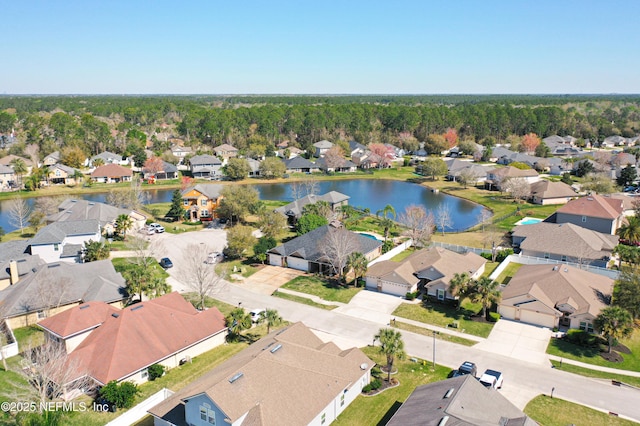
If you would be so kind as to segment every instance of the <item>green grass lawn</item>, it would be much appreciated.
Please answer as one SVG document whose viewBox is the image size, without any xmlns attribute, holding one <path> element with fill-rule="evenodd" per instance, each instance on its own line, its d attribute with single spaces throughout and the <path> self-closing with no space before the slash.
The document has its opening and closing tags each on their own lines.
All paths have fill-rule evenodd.
<svg viewBox="0 0 640 426">
<path fill-rule="evenodd" d="M 628 376 L 620 374 L 614 374 L 577 366 L 575 366 L 565 362 L 561 363 L 557 361 L 551 361 L 554 368 L 564 371 L 588 377 L 612 380 L 614 380 L 628 384 L 640 388 L 640 377 Z"/>
<path fill-rule="evenodd" d="M 361 288 L 350 287 L 346 287 L 339 285 L 333 280 L 326 278 L 321 278 L 313 276 L 299 276 L 283 285 L 282 287 L 288 289 L 317 296 L 325 300 L 346 303 L 350 301 L 355 294 L 362 290 Z"/>
<path fill-rule="evenodd" d="M 432 337 L 434 332 L 430 330 L 423 327 L 419 327 L 411 324 L 408 324 L 396 321 L 396 322 L 392 327 L 397 329 L 409 331 L 418 334 L 420 334 Z M 443 333 L 436 333 L 436 339 L 443 340 L 467 346 L 473 346 L 478 342 L 464 338 Z"/>
<path fill-rule="evenodd" d="M 499 264 L 500 263 L 496 262 L 487 261 L 487 262 L 485 265 L 485 269 L 482 275 L 483 277 L 485 276 L 487 277 L 492 274 Z"/>
<path fill-rule="evenodd" d="M 13 330 L 14 335 L 18 343 L 19 350 L 23 350 L 28 347 L 34 347 L 39 346 L 44 343 L 44 334 L 43 329 L 34 324 L 30 326 L 18 328 Z"/>
<path fill-rule="evenodd" d="M 236 281 L 230 276 L 236 274 L 240 275 L 245 278 L 247 278 L 255 273 L 258 269 L 257 267 L 253 266 L 254 262 L 249 259 L 238 259 L 234 260 L 225 260 L 215 266 L 216 273 L 221 276 L 224 275 L 226 279 L 232 282 Z M 253 251 L 251 248 L 251 254 Z"/>
<path fill-rule="evenodd" d="M 111 260 L 113 265 L 117 272 L 123 273 L 134 266 L 132 262 L 133 258 L 115 258 Z M 154 271 L 154 274 L 159 277 L 165 279 L 169 277 L 169 275 L 159 264 L 156 260 L 152 260 L 151 267 Z"/>
<path fill-rule="evenodd" d="M 506 285 L 520 268 L 522 267 L 522 264 L 510 262 L 504 270 L 499 275 L 496 280 L 498 283 Z"/>
<path fill-rule="evenodd" d="M 545 395 L 539 395 L 529 402 L 523 411 L 534 420 L 543 426 L 589 425 L 606 425 L 610 426 L 625 425 L 636 425 L 637 423 L 617 417 L 577 404 L 556 398 L 551 398 Z"/>
<path fill-rule="evenodd" d="M 493 323 L 478 322 L 466 319 L 480 311 L 479 305 L 468 302 L 464 303 L 458 312 L 454 307 L 448 305 L 437 303 L 427 302 L 428 309 L 424 304 L 416 304 L 402 303 L 393 313 L 394 316 L 405 318 L 443 327 L 448 327 L 455 321 L 459 322 L 459 327 L 453 330 L 459 331 L 482 337 L 487 337 L 490 333 L 493 327 Z"/>
<path fill-rule="evenodd" d="M 303 304 L 327 310 L 332 310 L 338 307 L 336 305 L 328 305 L 317 303 L 308 298 L 299 296 L 277 291 L 276 291 L 271 295 L 273 296 Z"/>
<path fill-rule="evenodd" d="M 570 343 L 563 339 L 551 339 L 547 349 L 547 353 L 561 357 L 576 360 L 586 363 L 624 370 L 640 371 L 640 330 L 636 329 L 630 338 L 622 339 L 619 342 L 631 350 L 631 354 L 620 353 L 624 360 L 619 363 L 613 363 L 606 360 L 599 355 L 600 348 L 589 348 L 583 347 Z"/>
<path fill-rule="evenodd" d="M 392 261 L 396 262 L 400 262 L 412 254 L 416 252 L 415 248 L 411 247 L 399 253 L 390 259 Z"/>
<path fill-rule="evenodd" d="M 230 314 L 232 310 L 236 308 L 236 306 L 218 300 L 211 297 L 205 296 L 204 303 L 206 308 L 216 307 L 225 317 Z M 196 293 L 190 292 L 192 293 L 183 293 L 184 298 L 197 307 L 199 303 L 199 298 Z"/>
<path fill-rule="evenodd" d="M 397 378 L 400 384 L 396 387 L 385 391 L 375 396 L 366 397 L 361 395 L 357 397 L 337 419 L 333 424 L 340 426 L 367 426 L 379 424 L 385 425 L 391 417 L 414 390 L 418 386 L 445 379 L 450 372 L 449 368 L 436 365 L 435 371 L 432 371 L 432 364 L 425 361 L 424 364 L 421 360 L 417 363 L 407 360 L 396 360 L 393 366 L 398 368 L 398 373 L 391 376 Z M 366 347 L 362 349 L 372 360 L 379 364 L 386 365 L 386 360 L 379 352 L 379 348 Z"/>
</svg>

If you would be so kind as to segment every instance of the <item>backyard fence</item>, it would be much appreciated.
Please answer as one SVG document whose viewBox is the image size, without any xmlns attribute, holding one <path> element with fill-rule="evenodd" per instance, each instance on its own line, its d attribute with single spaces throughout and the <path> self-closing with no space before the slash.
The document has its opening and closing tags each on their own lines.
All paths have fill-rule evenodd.
<svg viewBox="0 0 640 426">
<path fill-rule="evenodd" d="M 570 262 L 564 262 L 560 260 L 541 258 L 529 256 L 512 254 L 506 257 L 504 261 L 495 269 L 489 277 L 490 279 L 495 280 L 511 262 L 521 264 L 533 265 L 538 264 L 556 264 L 567 265 L 590 272 L 602 275 L 615 280 L 619 277 L 620 271 L 593 266 L 585 264 L 581 264 Z"/>
<path fill-rule="evenodd" d="M 491 253 L 491 249 L 483 249 L 465 246 L 433 241 L 432 245 L 436 247 L 441 247 L 449 250 L 454 252 L 463 254 L 468 252 L 472 252 L 479 255 L 483 253 Z"/>
<path fill-rule="evenodd" d="M 174 394 L 174 392 L 166 388 L 164 388 L 159 391 L 135 406 L 120 416 L 109 422 L 106 426 L 128 426 L 137 422 L 148 415 L 147 411 L 156 405 L 165 400 Z"/>
<path fill-rule="evenodd" d="M 370 268 L 372 265 L 381 261 L 388 260 L 412 246 L 413 240 L 409 239 L 394 248 L 386 253 L 371 261 L 368 265 Z"/>
<path fill-rule="evenodd" d="M 0 348 L 0 359 L 4 358 L 8 359 L 19 354 L 19 350 L 18 343 L 11 329 L 6 322 L 0 323 L 0 333 L 4 333 L 7 339 L 7 344 Z"/>
</svg>

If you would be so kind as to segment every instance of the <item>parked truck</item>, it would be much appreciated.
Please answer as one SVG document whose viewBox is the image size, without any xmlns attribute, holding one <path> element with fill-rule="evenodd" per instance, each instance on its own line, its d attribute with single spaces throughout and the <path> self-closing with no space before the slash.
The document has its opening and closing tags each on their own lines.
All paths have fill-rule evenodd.
<svg viewBox="0 0 640 426">
<path fill-rule="evenodd" d="M 500 389 L 503 384 L 503 374 L 500 372 L 495 370 L 487 369 L 484 373 L 479 380 L 481 384 L 488 388 L 493 389 Z"/>
</svg>

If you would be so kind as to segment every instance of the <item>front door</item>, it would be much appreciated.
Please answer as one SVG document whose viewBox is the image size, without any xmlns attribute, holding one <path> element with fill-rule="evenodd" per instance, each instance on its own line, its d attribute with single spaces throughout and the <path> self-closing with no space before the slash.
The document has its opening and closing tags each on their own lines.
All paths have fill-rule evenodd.
<svg viewBox="0 0 640 426">
<path fill-rule="evenodd" d="M 377 290 L 378 292 L 382 292 L 382 282 L 381 280 L 377 280 Z"/>
</svg>

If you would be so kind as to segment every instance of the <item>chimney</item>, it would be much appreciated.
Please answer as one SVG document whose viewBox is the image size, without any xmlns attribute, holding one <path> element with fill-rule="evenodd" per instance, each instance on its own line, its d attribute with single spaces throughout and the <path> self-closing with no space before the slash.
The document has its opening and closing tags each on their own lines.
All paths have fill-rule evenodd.
<svg viewBox="0 0 640 426">
<path fill-rule="evenodd" d="M 12 285 L 18 282 L 19 278 L 19 276 L 17 262 L 13 260 L 12 259 L 9 263 L 10 280 L 10 284 Z"/>
</svg>

